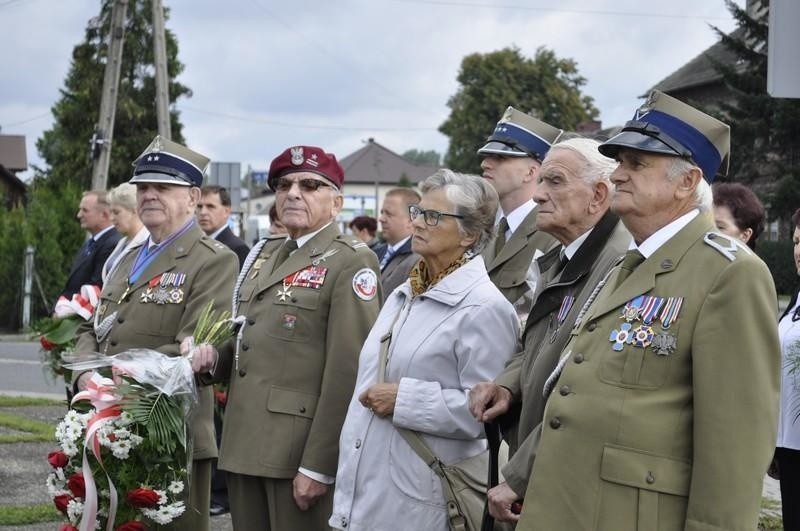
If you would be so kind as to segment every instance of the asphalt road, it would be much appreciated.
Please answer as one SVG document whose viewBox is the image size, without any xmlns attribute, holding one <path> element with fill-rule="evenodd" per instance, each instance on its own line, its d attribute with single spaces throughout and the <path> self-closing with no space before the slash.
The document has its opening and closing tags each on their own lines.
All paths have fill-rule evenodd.
<svg viewBox="0 0 800 531">
<path fill-rule="evenodd" d="M 0 339 L 0 393 L 9 395 L 28 396 L 39 396 L 57 399 L 65 399 L 63 379 L 56 381 L 43 370 L 39 352 L 39 344 L 31 341 L 24 341 L 24 337 L 13 337 L 9 339 Z"/>
</svg>

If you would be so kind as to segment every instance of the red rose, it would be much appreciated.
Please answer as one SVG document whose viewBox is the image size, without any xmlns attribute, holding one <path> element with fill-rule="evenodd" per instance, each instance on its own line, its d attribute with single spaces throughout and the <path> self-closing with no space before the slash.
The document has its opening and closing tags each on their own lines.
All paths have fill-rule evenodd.
<svg viewBox="0 0 800 531">
<path fill-rule="evenodd" d="M 69 477 L 67 481 L 67 488 L 72 492 L 75 497 L 81 498 L 85 498 L 85 482 L 83 477 L 81 473 L 76 473 Z"/>
<path fill-rule="evenodd" d="M 48 461 L 53 468 L 62 468 L 68 464 L 69 459 L 67 455 L 61 451 L 56 451 L 48 453 Z"/>
<path fill-rule="evenodd" d="M 117 527 L 116 526 L 116 531 L 146 531 L 146 527 L 141 522 L 135 521 L 130 521 L 132 522 L 127 522 Z"/>
<path fill-rule="evenodd" d="M 134 507 L 139 508 L 151 508 L 157 506 L 160 496 L 152 490 L 140 488 L 129 491 L 126 496 L 128 503 Z"/>
<path fill-rule="evenodd" d="M 62 523 L 59 528 L 59 531 L 79 531 L 78 528 L 68 523 Z"/>
<path fill-rule="evenodd" d="M 40 339 L 40 344 L 44 350 L 50 351 L 51 350 L 58 346 L 58 345 L 54 343 L 47 340 L 44 336 L 40 336 L 39 341 Z"/>
<path fill-rule="evenodd" d="M 74 498 L 68 494 L 62 494 L 54 497 L 54 503 L 57 509 L 61 512 L 65 514 L 67 513 L 67 506 L 69 502 Z"/>
<path fill-rule="evenodd" d="M 216 400 L 219 405 L 224 407 L 226 405 L 227 401 L 227 393 L 224 391 L 214 388 L 213 391 L 214 396 Z"/>
</svg>

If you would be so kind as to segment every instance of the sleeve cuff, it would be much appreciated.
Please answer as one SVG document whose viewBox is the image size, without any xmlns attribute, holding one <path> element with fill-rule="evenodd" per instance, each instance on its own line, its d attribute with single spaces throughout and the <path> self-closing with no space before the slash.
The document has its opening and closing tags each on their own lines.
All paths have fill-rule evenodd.
<svg viewBox="0 0 800 531">
<path fill-rule="evenodd" d="M 299 467 L 298 472 L 317 482 L 329 485 L 333 484 L 335 481 L 335 477 L 329 476 L 306 469 L 302 467 Z"/>
</svg>

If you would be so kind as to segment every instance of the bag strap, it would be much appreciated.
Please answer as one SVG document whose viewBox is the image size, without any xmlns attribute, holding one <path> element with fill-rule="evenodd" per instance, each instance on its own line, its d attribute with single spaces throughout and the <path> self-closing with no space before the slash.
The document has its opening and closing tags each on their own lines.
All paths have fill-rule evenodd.
<svg viewBox="0 0 800 531">
<path fill-rule="evenodd" d="M 444 495 L 447 502 L 446 504 L 451 531 L 467 531 L 466 520 L 461 512 L 452 487 L 445 473 L 440 460 L 431 450 L 422 438 L 419 432 L 394 426 L 395 428 L 417 454 L 436 475 L 440 477 Z M 379 365 L 377 379 L 378 383 L 384 383 L 386 370 L 388 362 L 390 346 L 394 327 L 403 311 L 403 306 L 394 318 L 387 332 L 380 339 Z"/>
</svg>

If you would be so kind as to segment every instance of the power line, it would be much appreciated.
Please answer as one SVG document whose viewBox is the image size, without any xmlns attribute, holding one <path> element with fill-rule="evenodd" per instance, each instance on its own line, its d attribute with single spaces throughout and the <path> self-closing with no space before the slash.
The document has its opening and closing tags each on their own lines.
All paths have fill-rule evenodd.
<svg viewBox="0 0 800 531">
<path fill-rule="evenodd" d="M 503 9 L 534 11 L 545 11 L 549 12 L 591 15 L 640 17 L 655 18 L 686 19 L 709 20 L 729 20 L 731 17 L 719 17 L 684 14 L 651 13 L 637 12 L 630 12 L 603 10 L 586 10 L 515 5 L 508 4 L 504 5 L 472 2 L 463 2 L 452 0 L 387 0 L 392 2 L 448 6 Z"/>
<path fill-rule="evenodd" d="M 305 124 L 260 119 L 222 113 L 200 109 L 178 104 L 179 109 L 206 115 L 219 117 L 236 121 L 274 126 L 298 128 L 299 129 L 309 129 L 362 132 L 370 131 L 381 132 L 406 132 L 437 131 L 436 127 L 404 128 L 370 127 L 369 126 L 359 127 L 331 126 L 327 125 Z"/>
<path fill-rule="evenodd" d="M 10 7 L 32 1 L 34 0 L 6 0 L 4 1 L 0 1 L 0 9 L 7 7 Z"/>
</svg>

